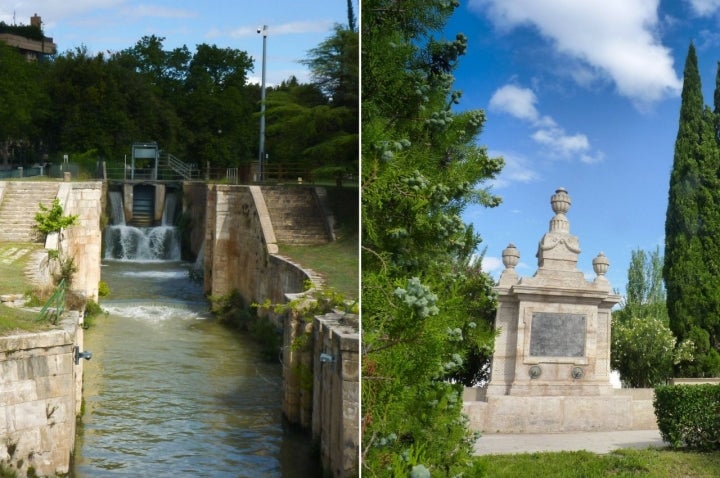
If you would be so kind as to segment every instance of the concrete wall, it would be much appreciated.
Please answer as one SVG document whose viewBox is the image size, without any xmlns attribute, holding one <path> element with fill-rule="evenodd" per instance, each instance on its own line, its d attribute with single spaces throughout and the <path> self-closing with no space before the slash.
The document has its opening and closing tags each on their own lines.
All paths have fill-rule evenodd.
<svg viewBox="0 0 720 478">
<path fill-rule="evenodd" d="M 76 415 L 81 399 L 77 384 L 82 375 L 82 365 L 75 365 L 73 347 L 82 341 L 82 329 L 77 326 L 78 318 L 74 317 L 64 321 L 62 329 L 32 334 L 24 334 L 0 337 L 0 462 L 18 470 L 21 476 L 25 476 L 31 467 L 39 476 L 69 473 L 70 456 L 74 446 Z"/>
</svg>

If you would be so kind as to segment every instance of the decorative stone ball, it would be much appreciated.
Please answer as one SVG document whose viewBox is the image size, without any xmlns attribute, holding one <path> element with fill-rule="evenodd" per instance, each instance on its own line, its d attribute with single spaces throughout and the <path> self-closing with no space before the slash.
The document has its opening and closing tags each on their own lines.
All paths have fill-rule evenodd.
<svg viewBox="0 0 720 478">
<path fill-rule="evenodd" d="M 510 243 L 507 248 L 502 251 L 502 260 L 505 267 L 509 269 L 513 269 L 517 265 L 519 261 L 520 255 L 518 250 L 514 244 Z"/>
<path fill-rule="evenodd" d="M 592 260 L 594 270 L 597 275 L 602 276 L 606 273 L 609 267 L 609 261 L 602 251 Z"/>
<path fill-rule="evenodd" d="M 567 192 L 564 188 L 558 188 L 555 193 L 551 198 L 551 202 L 552 210 L 557 214 L 566 214 L 570 208 L 571 204 L 571 200 Z"/>
</svg>

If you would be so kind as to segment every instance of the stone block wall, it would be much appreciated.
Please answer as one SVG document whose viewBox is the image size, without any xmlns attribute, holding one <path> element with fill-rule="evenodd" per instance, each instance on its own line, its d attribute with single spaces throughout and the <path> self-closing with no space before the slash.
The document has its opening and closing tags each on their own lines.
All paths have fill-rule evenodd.
<svg viewBox="0 0 720 478">
<path fill-rule="evenodd" d="M 60 238 L 60 249 L 67 257 L 72 257 L 78 270 L 74 275 L 70 290 L 88 300 L 98 301 L 98 287 L 101 276 L 101 261 L 102 233 L 100 225 L 103 208 L 103 183 L 99 181 L 91 182 L 62 183 L 58 195 L 65 215 L 78 215 L 77 224 L 64 231 Z M 55 248 L 49 243 L 53 239 L 49 238 L 45 248 Z"/>
<path fill-rule="evenodd" d="M 312 429 L 314 437 L 319 440 L 324 467 L 335 477 L 357 476 L 359 463 L 359 346 L 358 323 L 336 314 L 329 314 L 309 323 L 291 313 L 287 318 L 275 317 L 283 327 L 283 412 L 289 422 Z M 269 301 L 278 304 L 300 297 L 308 280 L 317 285 L 319 278 L 299 265 L 279 255 L 275 233 L 263 192 L 259 186 L 210 185 L 208 189 L 204 249 L 204 283 L 206 292 L 217 297 L 237 289 L 248 303 Z M 297 338 L 306 334 L 311 335 L 308 347 L 293 347 Z M 320 362 L 320 353 L 333 357 L 335 362 Z"/>
<path fill-rule="evenodd" d="M 303 186 L 263 186 L 262 191 L 269 214 L 273 224 L 274 233 L 279 243 L 304 245 L 315 244 L 326 244 L 332 237 L 332 225 L 328 226 L 327 221 L 332 221 L 332 216 L 326 205 L 327 201 L 324 191 L 319 195 L 317 189 L 323 189 Z"/>
<path fill-rule="evenodd" d="M 51 476 L 69 473 L 70 457 L 74 446 L 76 414 L 81 398 L 76 384 L 82 373 L 80 365 L 75 365 L 73 348 L 82 332 L 75 317 L 64 322 L 62 329 L 32 334 L 24 334 L 0 337 L 0 462 L 18 470 L 21 476 L 26 476 L 31 468 L 39 476 Z"/>
<path fill-rule="evenodd" d="M 360 416 L 359 377 L 359 337 L 356 317 L 349 318 L 337 313 L 331 313 L 315 318 L 313 324 L 314 351 L 313 356 L 313 398 L 312 431 L 314 438 L 319 440 L 321 457 L 323 468 L 336 478 L 358 476 L 359 472 L 359 420 Z"/>
<path fill-rule="evenodd" d="M 222 296 L 236 288 L 248 303 L 261 303 L 268 299 L 274 303 L 284 303 L 286 294 L 302 292 L 306 280 L 312 279 L 312 275 L 287 259 L 277 255 L 278 249 L 273 228 L 261 188 L 254 186 L 239 186 L 211 185 L 207 197 L 204 279 L 205 291 L 214 296 Z"/>
</svg>

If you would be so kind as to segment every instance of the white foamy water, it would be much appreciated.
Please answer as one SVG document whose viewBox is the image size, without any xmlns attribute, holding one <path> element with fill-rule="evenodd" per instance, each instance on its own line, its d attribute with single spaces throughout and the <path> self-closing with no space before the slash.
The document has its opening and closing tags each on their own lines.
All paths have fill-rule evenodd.
<svg viewBox="0 0 720 478">
<path fill-rule="evenodd" d="M 127 271 L 122 273 L 123 276 L 128 277 L 140 278 L 161 279 L 180 279 L 187 278 L 189 274 L 187 270 L 181 269 L 183 270 L 177 270 L 163 271 L 157 270 L 135 271 Z"/>
<path fill-rule="evenodd" d="M 164 305 L 144 304 L 142 305 L 111 305 L 109 306 L 103 305 L 103 309 L 112 315 L 140 320 L 150 322 L 160 322 L 168 320 L 197 320 L 206 318 L 196 312 L 186 308 Z"/>
</svg>

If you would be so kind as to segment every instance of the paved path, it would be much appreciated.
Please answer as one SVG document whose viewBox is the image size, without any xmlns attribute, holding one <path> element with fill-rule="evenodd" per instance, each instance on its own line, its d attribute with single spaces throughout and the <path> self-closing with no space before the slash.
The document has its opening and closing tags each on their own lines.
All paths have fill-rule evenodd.
<svg viewBox="0 0 720 478">
<path fill-rule="evenodd" d="M 658 430 L 641 430 L 639 431 L 582 432 L 539 434 L 483 434 L 476 443 L 475 449 L 476 455 L 525 453 L 552 451 L 572 451 L 585 450 L 596 453 L 604 454 L 620 448 L 632 448 L 645 449 L 650 447 L 659 448 L 667 446 L 662 440 Z"/>
</svg>

